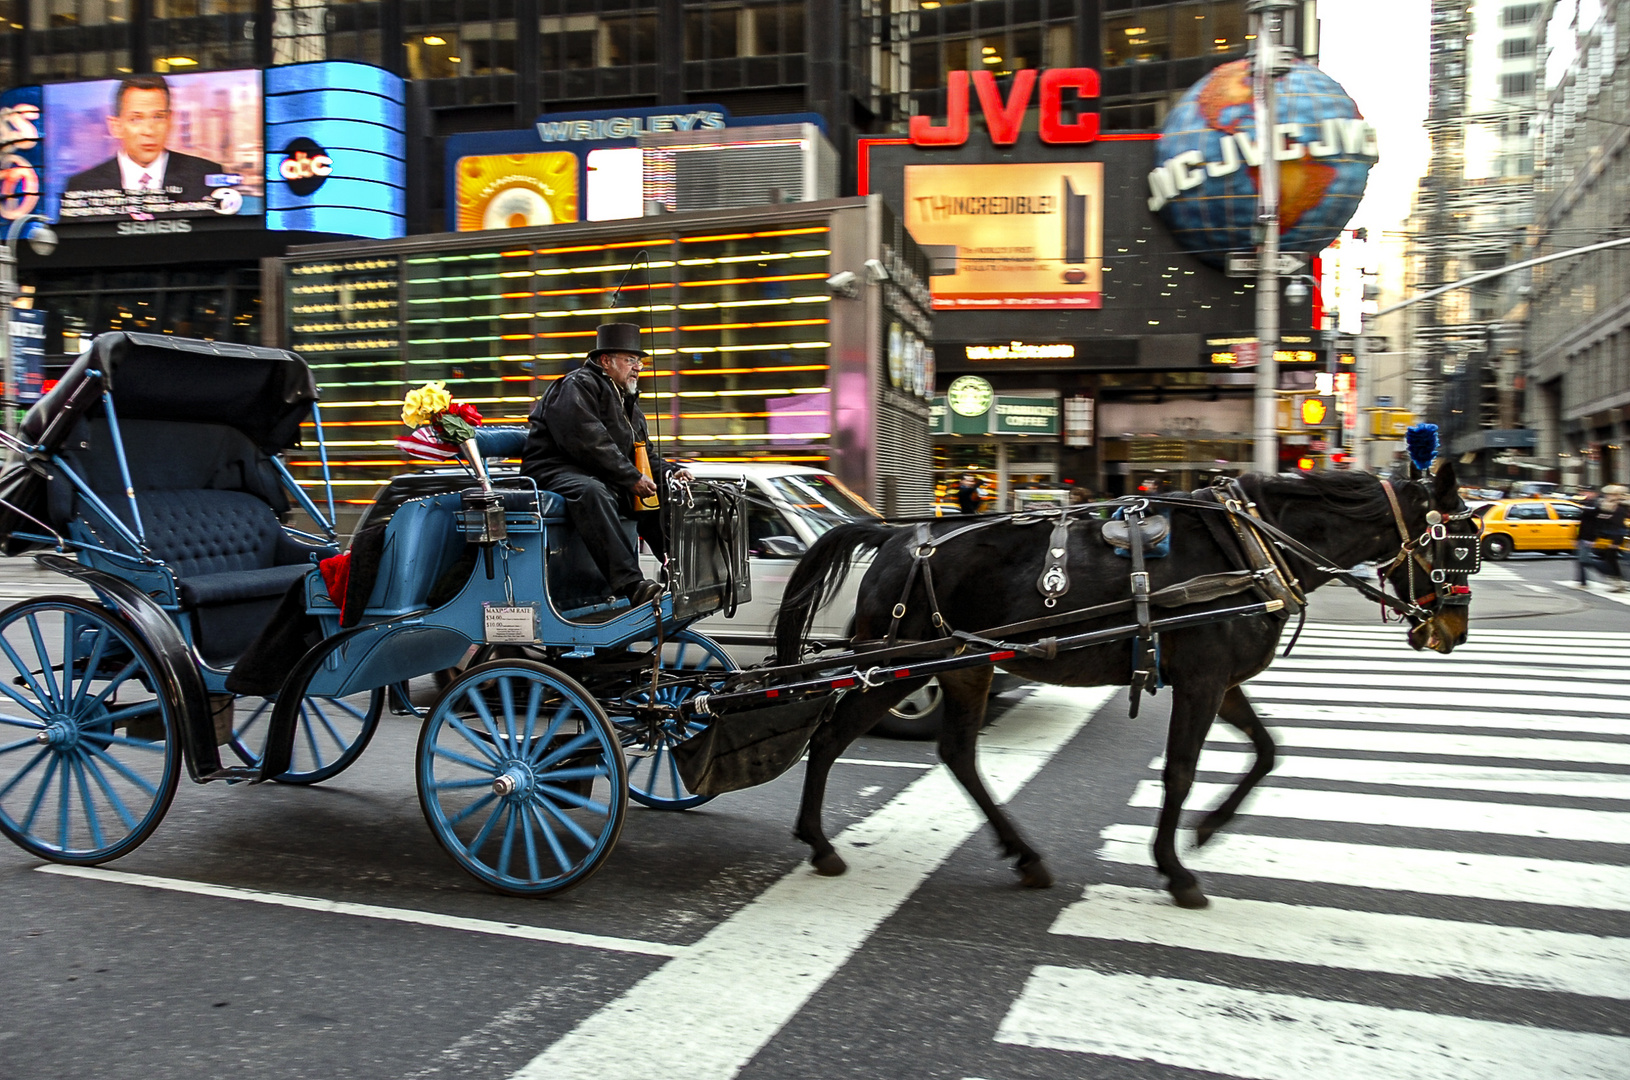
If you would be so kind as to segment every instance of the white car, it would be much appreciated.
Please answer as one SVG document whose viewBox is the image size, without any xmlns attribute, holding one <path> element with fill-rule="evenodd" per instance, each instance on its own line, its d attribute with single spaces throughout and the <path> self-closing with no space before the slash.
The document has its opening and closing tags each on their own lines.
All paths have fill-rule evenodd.
<svg viewBox="0 0 1630 1080">
<path fill-rule="evenodd" d="M 878 516 L 875 510 L 834 475 L 819 469 L 795 465 L 695 463 L 685 466 L 700 479 L 739 482 L 747 487 L 748 538 L 752 599 L 727 618 L 720 612 L 699 623 L 696 628 L 725 647 L 739 664 L 760 663 L 774 651 L 774 621 L 788 580 L 801 557 L 822 533 L 844 522 Z M 833 598 L 819 610 L 809 636 L 813 641 L 841 644 L 851 636 L 857 586 L 870 559 L 864 555 Z M 647 567 L 648 576 L 656 577 L 654 564 Z"/>
</svg>

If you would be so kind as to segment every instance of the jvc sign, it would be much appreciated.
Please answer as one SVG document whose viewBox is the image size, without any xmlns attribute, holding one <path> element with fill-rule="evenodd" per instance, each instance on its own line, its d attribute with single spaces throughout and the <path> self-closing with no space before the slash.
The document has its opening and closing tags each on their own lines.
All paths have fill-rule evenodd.
<svg viewBox="0 0 1630 1080">
<path fill-rule="evenodd" d="M 1097 141 L 1101 122 L 1097 112 L 1082 112 L 1072 121 L 1063 116 L 1064 94 L 1072 91 L 1077 101 L 1099 97 L 1100 81 L 1097 70 L 1086 68 L 1056 68 L 1043 71 L 1025 69 L 1014 72 L 1006 101 L 1002 97 L 992 71 L 953 71 L 949 73 L 946 121 L 936 125 L 929 116 L 912 116 L 908 134 L 912 145 L 930 147 L 953 147 L 965 144 L 969 130 L 969 82 L 971 77 L 992 143 L 1001 147 L 1016 143 L 1026 111 L 1039 83 L 1039 136 L 1042 142 L 1052 144 L 1082 144 Z"/>
</svg>

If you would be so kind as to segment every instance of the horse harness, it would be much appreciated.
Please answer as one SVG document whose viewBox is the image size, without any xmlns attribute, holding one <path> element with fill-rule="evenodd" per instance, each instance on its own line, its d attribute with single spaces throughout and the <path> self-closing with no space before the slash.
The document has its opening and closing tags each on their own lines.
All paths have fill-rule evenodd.
<svg viewBox="0 0 1630 1080">
<path fill-rule="evenodd" d="M 911 562 L 883 644 L 888 648 L 900 645 L 899 630 L 917 581 L 921 580 L 935 637 L 955 639 L 966 645 L 994 645 L 998 636 L 1022 634 L 1100 617 L 1130 608 L 1135 624 L 1129 715 L 1137 717 L 1142 694 L 1159 689 L 1159 635 L 1153 628 L 1152 607 L 1185 607 L 1249 590 L 1256 591 L 1270 610 L 1305 619 L 1308 599 L 1286 556 L 1293 553 L 1318 572 L 1349 585 L 1400 617 L 1430 615 L 1444 607 L 1470 604 L 1469 577 L 1481 568 L 1476 532 L 1450 532 L 1449 524 L 1472 521 L 1472 510 L 1449 514 L 1429 510 L 1427 531 L 1412 539 L 1393 485 L 1381 480 L 1400 538 L 1400 552 L 1378 572 L 1379 588 L 1328 561 L 1265 517 L 1235 478 L 1223 478 L 1197 496 L 1145 496 L 1108 503 L 1092 503 L 1029 515 L 991 515 L 935 536 L 930 521 L 916 522 L 910 544 Z M 1050 609 L 1069 591 L 1068 544 L 1070 526 L 1081 514 L 1106 505 L 1117 506 L 1120 517 L 1102 523 L 1101 538 L 1112 547 L 1124 550 L 1130 561 L 1130 597 L 972 633 L 953 630 L 942 614 L 934 588 L 931 561 L 938 548 L 949 541 L 1001 522 L 1032 523 L 1053 519 L 1036 588 Z M 1170 522 L 1150 510 L 1156 505 L 1218 511 L 1201 515 L 1217 544 L 1236 565 L 1233 571 L 1202 575 L 1151 593 L 1146 550 L 1167 538 Z M 1410 597 L 1395 598 L 1384 591 L 1389 573 L 1407 563 Z M 1051 659 L 1057 656 L 1056 638 L 1045 638 L 1017 648 L 1030 658 Z M 1424 594 L 1414 587 L 1418 568 L 1433 585 Z M 1287 655 L 1300 635 L 1300 624 L 1286 650 Z"/>
</svg>

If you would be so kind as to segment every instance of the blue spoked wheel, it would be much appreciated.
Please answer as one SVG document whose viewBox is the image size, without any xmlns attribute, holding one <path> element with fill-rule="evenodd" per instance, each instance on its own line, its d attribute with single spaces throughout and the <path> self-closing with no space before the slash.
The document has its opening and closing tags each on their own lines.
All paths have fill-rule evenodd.
<svg viewBox="0 0 1630 1080">
<path fill-rule="evenodd" d="M 0 831 L 29 852 L 55 862 L 90 865 L 118 858 L 141 844 L 162 819 L 174 795 L 183 763 L 178 734 L 180 706 L 162 696 L 152 653 L 124 620 L 95 603 L 68 597 L 49 597 L 18 604 L 0 613 Z"/>
<path fill-rule="evenodd" d="M 649 720 L 632 713 L 620 715 L 617 703 L 606 704 L 629 761 L 629 795 L 639 803 L 656 809 L 684 810 L 706 803 L 716 796 L 693 794 L 684 784 L 672 751 L 673 746 L 704 731 L 709 721 L 701 718 Z M 696 694 L 708 691 L 727 675 L 740 669 L 720 645 L 700 633 L 686 629 L 664 638 L 662 650 L 662 674 L 658 680 L 655 699 L 661 705 L 674 705 Z M 653 700 L 648 672 L 640 674 L 620 698 L 624 704 L 644 705 Z M 646 656 L 655 645 L 655 638 L 642 644 Z M 630 651 L 642 649 L 637 643 Z"/>
<path fill-rule="evenodd" d="M 594 699 L 575 681 L 546 665 L 524 660 L 500 660 L 473 668 L 452 681 L 431 709 L 420 737 L 416 769 L 420 803 L 435 838 L 466 871 L 501 892 L 527 896 L 549 895 L 579 885 L 596 871 L 614 848 L 626 815 L 627 772 L 616 731 Z"/>
<path fill-rule="evenodd" d="M 385 687 L 344 698 L 309 696 L 302 700 L 289 770 L 273 778 L 280 783 L 309 785 L 327 780 L 347 769 L 360 755 L 375 732 L 386 701 Z M 235 701 L 230 748 L 246 765 L 258 765 L 264 751 L 274 704 L 269 698 L 240 697 Z"/>
</svg>

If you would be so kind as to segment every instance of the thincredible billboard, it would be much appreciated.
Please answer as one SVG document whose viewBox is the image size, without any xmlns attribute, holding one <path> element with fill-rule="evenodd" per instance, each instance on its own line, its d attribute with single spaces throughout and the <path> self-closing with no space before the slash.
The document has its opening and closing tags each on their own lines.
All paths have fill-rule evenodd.
<svg viewBox="0 0 1630 1080">
<path fill-rule="evenodd" d="M 904 167 L 905 224 L 918 244 L 955 249 L 955 273 L 931 278 L 934 308 L 949 310 L 1006 309 L 1094 309 L 1102 307 L 1103 165 L 1100 161 L 1048 164 L 1023 163 L 912 165 Z"/>
<path fill-rule="evenodd" d="M 374 67 L 348 62 L 324 62 L 257 70 L 128 75 L 122 78 L 52 84 L 7 92 L 0 111 L 28 121 L 33 137 L 28 146 L 8 136 L 4 141 L 17 161 L 38 169 L 30 184 L 20 180 L 0 189 L 0 214 L 10 219 L 34 211 L 62 225 L 66 236 L 123 236 L 249 228 L 328 232 L 379 238 L 405 235 L 403 80 Z M 7 120 L 6 132 L 22 127 Z"/>
</svg>

